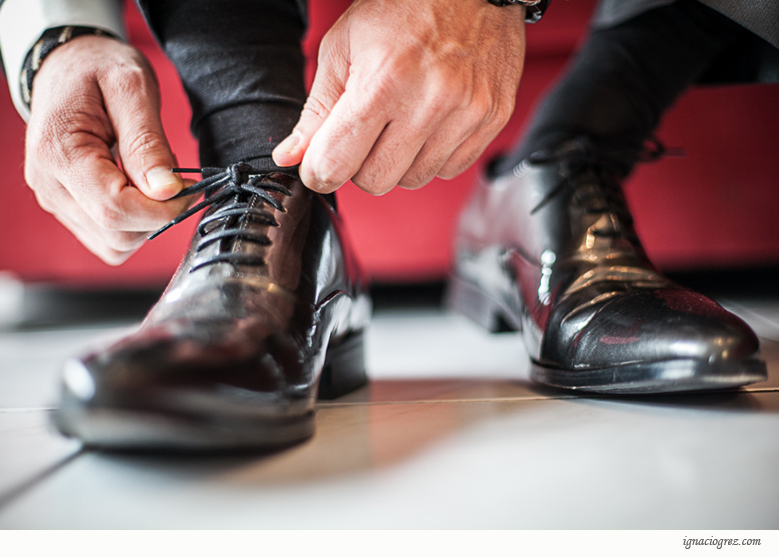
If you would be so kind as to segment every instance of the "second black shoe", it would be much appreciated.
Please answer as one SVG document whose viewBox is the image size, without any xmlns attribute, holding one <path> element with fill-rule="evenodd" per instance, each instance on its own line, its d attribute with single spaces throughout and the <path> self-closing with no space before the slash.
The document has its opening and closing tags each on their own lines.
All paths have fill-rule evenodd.
<svg viewBox="0 0 779 557">
<path fill-rule="evenodd" d="M 448 294 L 449 305 L 491 330 L 521 330 L 532 363 L 531 376 L 537 382 L 558 387 L 608 393 L 649 393 L 730 388 L 766 380 L 766 366 L 758 357 L 759 342 L 752 330 L 740 319 L 709 298 L 678 285 L 662 276 L 650 263 L 633 229 L 632 220 L 622 193 L 620 162 L 598 152 L 588 140 L 575 140 L 547 153 L 537 153 L 514 168 L 513 172 L 481 183 L 461 217 L 456 246 L 456 262 Z"/>
<path fill-rule="evenodd" d="M 182 194 L 206 193 L 205 201 L 181 216 L 178 221 L 209 205 L 195 235 L 192 247 L 160 301 L 151 311 L 138 331 L 104 351 L 68 361 L 64 367 L 61 403 L 53 419 L 62 433 L 81 439 L 87 445 L 118 449 L 204 450 L 270 448 L 299 442 L 313 434 L 316 397 L 333 398 L 364 385 L 363 335 L 370 318 L 370 302 L 362 287 L 357 267 L 345 241 L 339 217 L 326 198 L 307 189 L 298 178 L 284 173 L 259 174 L 243 163 L 226 169 L 204 169 L 211 175 Z"/>
</svg>

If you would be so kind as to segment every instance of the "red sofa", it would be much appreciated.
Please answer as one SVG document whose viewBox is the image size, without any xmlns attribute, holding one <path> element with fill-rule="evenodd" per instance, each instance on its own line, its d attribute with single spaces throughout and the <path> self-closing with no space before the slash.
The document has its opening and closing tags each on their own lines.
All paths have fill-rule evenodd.
<svg viewBox="0 0 779 557">
<path fill-rule="evenodd" d="M 682 98 L 663 123 L 658 135 L 667 145 L 684 148 L 688 156 L 639 167 L 626 190 L 649 254 L 662 268 L 680 270 L 708 267 L 773 265 L 779 262 L 779 114 L 779 86 L 752 86 L 693 90 Z M 2 185 L 3 201 L 0 205 L 0 271 L 9 271 L 23 280 L 98 287 L 155 287 L 166 283 L 182 257 L 195 221 L 177 227 L 144 247 L 120 268 L 109 267 L 90 254 L 51 216 L 39 209 L 32 193 L 24 184 L 22 171 L 24 126 L 14 111 L 4 83 L 0 89 Z M 466 199 L 479 164 L 453 181 L 436 181 L 419 191 L 396 190 L 380 198 L 371 197 L 349 184 L 339 191 L 339 203 L 361 261 L 369 275 L 381 281 L 413 281 L 443 278 L 451 262 L 452 231 L 460 208 Z M 481 162 L 513 143 L 538 99 L 557 77 L 585 31 L 594 0 L 556 1 L 541 24 L 528 27 L 528 55 L 515 113 L 510 123 L 484 155 Z M 197 165 L 196 146 L 188 131 L 189 111 L 177 74 L 151 38 L 132 2 L 126 4 L 131 41 L 146 53 L 158 73 L 163 91 L 163 122 L 182 166 Z M 304 48 L 313 61 L 320 38 L 348 4 L 348 0 L 311 0 L 312 26 Z M 309 83 L 315 69 L 312 63 L 308 70 Z"/>
</svg>

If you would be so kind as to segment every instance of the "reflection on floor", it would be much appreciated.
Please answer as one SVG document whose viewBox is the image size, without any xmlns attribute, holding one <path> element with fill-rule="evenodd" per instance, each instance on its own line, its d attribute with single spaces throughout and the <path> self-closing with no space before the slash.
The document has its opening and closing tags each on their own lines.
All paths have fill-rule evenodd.
<svg viewBox="0 0 779 557">
<path fill-rule="evenodd" d="M 368 345 L 372 384 L 356 393 L 320 405 L 315 438 L 301 445 L 278 453 L 213 458 L 133 456 L 83 451 L 77 443 L 61 438 L 49 428 L 47 416 L 56 400 L 56 373 L 64 357 L 123 335 L 132 325 L 0 333 L 0 528 L 603 528 L 776 529 L 779 522 L 779 300 L 722 301 L 745 318 L 761 334 L 764 356 L 769 363 L 769 381 L 735 392 L 634 398 L 582 397 L 528 383 L 526 356 L 517 335 L 488 335 L 461 318 L 433 309 L 378 311 Z"/>
</svg>

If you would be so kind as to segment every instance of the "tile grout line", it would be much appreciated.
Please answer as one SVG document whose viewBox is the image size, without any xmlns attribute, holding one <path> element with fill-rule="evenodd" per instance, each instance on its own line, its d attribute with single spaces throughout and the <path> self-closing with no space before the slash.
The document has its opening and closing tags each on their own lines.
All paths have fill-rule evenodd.
<svg viewBox="0 0 779 557">
<path fill-rule="evenodd" d="M 588 394 L 580 396 L 576 395 L 568 395 L 553 397 L 546 396 L 536 397 L 505 397 L 461 399 L 434 399 L 403 401 L 380 401 L 331 403 L 317 404 L 316 409 L 347 407 L 391 405 L 436 404 L 452 403 L 517 402 L 528 402 L 548 400 L 562 400 L 581 399 L 590 400 L 594 399 L 603 400 L 610 400 L 629 401 L 631 398 L 621 397 L 616 397 L 609 395 Z M 779 387 L 773 388 L 758 389 L 739 391 L 715 391 L 704 394 L 739 393 L 764 393 L 779 392 Z M 643 395 L 641 401 L 645 399 L 647 395 Z M 691 393 L 676 393 L 683 395 Z"/>
<path fill-rule="evenodd" d="M 486 398 L 460 399 L 435 399 L 402 401 L 387 401 L 365 402 L 355 402 L 333 403 L 317 404 L 317 409 L 340 407 L 368 406 L 391 405 L 437 404 L 450 403 L 489 402 L 535 401 L 550 400 L 556 400 L 576 398 L 582 398 L 575 396 L 563 396 L 559 397 L 508 397 Z"/>
<path fill-rule="evenodd" d="M 459 398 L 449 399 L 429 399 L 398 401 L 372 401 L 350 402 L 317 403 L 316 408 L 325 408 L 359 406 L 417 404 L 461 403 L 476 402 L 510 402 L 579 399 L 579 398 L 614 400 L 613 396 L 594 393 L 583 395 L 540 396 L 536 397 L 509 397 L 473 398 L 463 399 Z M 49 407 L 7 408 L 0 408 L 0 414 L 9 414 L 51 412 L 57 410 L 57 407 Z M 748 389 L 740 391 L 717 391 L 717 393 L 764 393 L 779 392 L 779 387 L 766 387 L 768 388 Z M 690 394 L 688 393 L 676 393 L 680 394 Z M 623 397 L 618 400 L 625 400 Z M 710 394 L 714 392 L 704 394 Z"/>
</svg>

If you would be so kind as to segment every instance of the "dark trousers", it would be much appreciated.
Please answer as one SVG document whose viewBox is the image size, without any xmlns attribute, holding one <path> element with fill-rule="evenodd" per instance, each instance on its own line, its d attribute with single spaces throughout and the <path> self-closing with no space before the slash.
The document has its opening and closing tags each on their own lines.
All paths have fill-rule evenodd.
<svg viewBox="0 0 779 557">
<path fill-rule="evenodd" d="M 535 151 L 552 148 L 572 138 L 584 136 L 606 153 L 610 150 L 620 151 L 625 173 L 629 172 L 647 139 L 651 137 L 663 114 L 688 87 L 697 81 L 726 50 L 737 46 L 751 33 L 733 21 L 695 0 L 681 0 L 672 4 L 647 11 L 617 26 L 594 30 L 562 79 L 540 105 L 524 138 L 513 152 L 494 164 L 493 169 L 498 175 L 510 171 L 512 167 Z M 624 152 L 634 152 L 636 157 L 625 159 Z"/>
<path fill-rule="evenodd" d="M 178 71 L 193 110 L 192 131 L 199 142 L 201 166 L 224 166 L 243 161 L 261 170 L 276 169 L 270 157 L 273 148 L 291 132 L 298 119 L 306 98 L 304 79 L 304 58 L 300 44 L 307 26 L 303 0 L 137 0 L 153 32 Z"/>
</svg>

